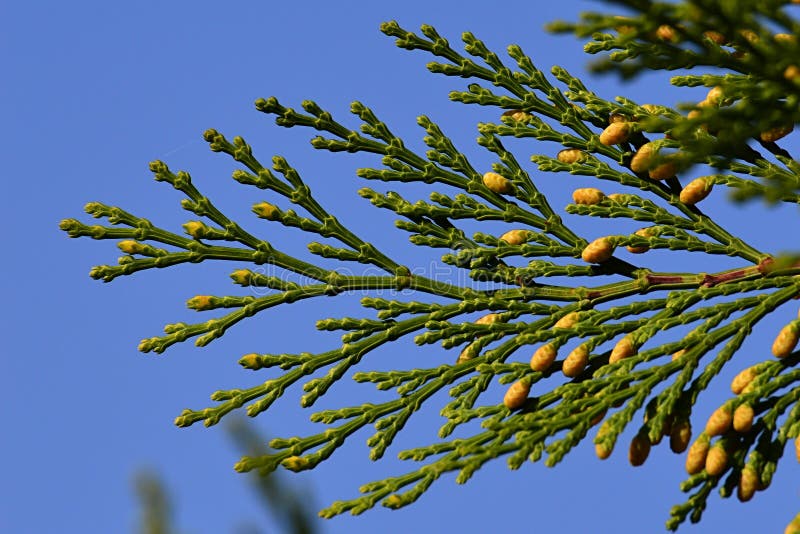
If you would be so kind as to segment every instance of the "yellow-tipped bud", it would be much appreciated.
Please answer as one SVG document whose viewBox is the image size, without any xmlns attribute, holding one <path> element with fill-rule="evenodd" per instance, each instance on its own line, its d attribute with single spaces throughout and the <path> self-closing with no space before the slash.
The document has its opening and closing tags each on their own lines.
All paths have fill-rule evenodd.
<svg viewBox="0 0 800 534">
<path fill-rule="evenodd" d="M 526 230 L 512 230 L 503 234 L 499 239 L 511 245 L 519 245 L 525 243 L 529 238 L 530 232 Z"/>
<path fill-rule="evenodd" d="M 635 467 L 640 466 L 644 464 L 649 454 L 651 448 L 651 444 L 647 436 L 643 434 L 637 434 L 632 440 L 630 444 L 628 458 L 631 465 Z"/>
<path fill-rule="evenodd" d="M 270 203 L 266 202 L 262 202 L 252 206 L 252 211 L 260 218 L 271 220 L 277 220 L 280 214 L 280 210 L 274 205 Z"/>
<path fill-rule="evenodd" d="M 131 240 L 124 240 L 117 243 L 118 248 L 123 252 L 127 254 L 136 254 L 140 252 L 142 248 L 142 246 L 139 242 Z"/>
<path fill-rule="evenodd" d="M 649 250 L 649 246 L 630 246 L 630 245 L 625 248 L 631 253 L 638 254 L 646 252 Z M 643 228 L 635 231 L 634 234 L 641 237 L 647 238 L 651 237 L 653 232 L 652 228 Z"/>
<path fill-rule="evenodd" d="M 771 128 L 761 133 L 759 137 L 762 141 L 767 142 L 774 142 L 784 137 L 793 131 L 793 125 L 786 125 L 784 126 L 779 126 Z"/>
<path fill-rule="evenodd" d="M 608 238 L 604 237 L 595 240 L 584 249 L 581 256 L 584 261 L 588 263 L 603 263 L 609 260 L 613 255 L 615 247 L 611 243 Z"/>
<path fill-rule="evenodd" d="M 538 348 L 534 353 L 529 364 L 533 370 L 540 372 L 547 371 L 557 357 L 557 353 L 556 349 L 552 344 L 548 343 Z"/>
<path fill-rule="evenodd" d="M 641 173 L 647 171 L 656 153 L 653 143 L 646 143 L 640 147 L 631 160 L 630 165 L 631 170 L 637 173 Z"/>
<path fill-rule="evenodd" d="M 584 161 L 587 157 L 586 153 L 578 149 L 572 148 L 559 151 L 557 155 L 557 161 L 568 164 Z"/>
<path fill-rule="evenodd" d="M 691 439 L 691 423 L 687 420 L 677 422 L 673 425 L 670 431 L 670 449 L 675 453 L 679 454 L 685 451 Z"/>
<path fill-rule="evenodd" d="M 656 105 L 652 104 L 644 104 L 640 107 L 643 109 L 648 113 L 650 114 L 654 114 L 658 113 L 658 108 Z"/>
<path fill-rule="evenodd" d="M 707 435 L 702 433 L 695 442 L 693 442 L 687 454 L 685 467 L 688 474 L 692 475 L 701 472 L 705 466 L 707 456 L 710 448 L 709 439 Z"/>
<path fill-rule="evenodd" d="M 756 365 L 743 370 L 735 376 L 731 383 L 731 389 L 734 394 L 738 395 L 754 380 L 757 375 L 757 370 Z"/>
<path fill-rule="evenodd" d="M 199 221 L 190 221 L 182 225 L 186 233 L 194 238 L 202 238 L 206 225 Z"/>
<path fill-rule="evenodd" d="M 609 195 L 606 197 L 614 202 L 621 203 L 623 202 L 625 197 L 623 194 L 618 193 L 614 193 Z"/>
<path fill-rule="evenodd" d="M 759 476 L 755 468 L 748 464 L 742 469 L 737 490 L 737 497 L 741 502 L 745 502 L 749 501 L 757 490 L 760 484 Z"/>
<path fill-rule="evenodd" d="M 800 80 L 800 67 L 793 64 L 786 67 L 783 74 L 784 78 L 791 81 Z"/>
<path fill-rule="evenodd" d="M 785 33 L 776 33 L 773 37 L 776 42 L 788 44 L 792 44 L 796 42 L 796 38 L 794 35 Z"/>
<path fill-rule="evenodd" d="M 242 286 L 246 286 L 250 284 L 252 272 L 248 270 L 244 269 L 240 269 L 233 272 L 230 276 L 233 281 L 237 284 Z"/>
<path fill-rule="evenodd" d="M 675 361 L 681 358 L 687 351 L 687 349 L 682 349 L 672 354 L 671 359 L 673 361 Z"/>
<path fill-rule="evenodd" d="M 571 328 L 578 323 L 580 316 L 579 312 L 570 312 L 564 316 L 559 319 L 554 325 L 555 328 Z"/>
<path fill-rule="evenodd" d="M 772 354 L 779 358 L 783 358 L 791 354 L 797 345 L 800 334 L 796 323 L 791 323 L 782 328 L 775 340 L 772 346 Z"/>
<path fill-rule="evenodd" d="M 625 142 L 627 141 L 632 131 L 631 124 L 627 122 L 613 122 L 608 126 L 606 127 L 599 137 L 600 143 L 604 145 L 609 146 Z"/>
<path fill-rule="evenodd" d="M 573 378 L 579 375 L 585 368 L 589 360 L 589 350 L 585 344 L 581 344 L 570 353 L 563 363 L 562 368 L 563 374 L 568 377 Z"/>
<path fill-rule="evenodd" d="M 701 177 L 692 181 L 684 187 L 680 193 L 680 200 L 685 204 L 694 205 L 707 197 L 711 192 L 713 185 L 713 181 L 707 177 Z"/>
<path fill-rule="evenodd" d="M 618 342 L 613 349 L 609 358 L 609 363 L 615 363 L 623 359 L 633 356 L 636 352 L 636 348 L 629 336 L 625 336 Z"/>
<path fill-rule="evenodd" d="M 238 363 L 243 367 L 249 369 L 256 369 L 260 368 L 260 358 L 258 354 L 254 353 L 250 353 L 241 357 Z"/>
<path fill-rule="evenodd" d="M 201 311 L 210 309 L 213 307 L 212 302 L 212 296 L 204 295 L 199 295 L 192 298 L 187 301 L 187 307 L 194 310 Z"/>
<path fill-rule="evenodd" d="M 484 185 L 493 192 L 500 194 L 509 194 L 514 191 L 514 187 L 510 180 L 495 172 L 486 172 L 483 176 L 482 180 Z"/>
<path fill-rule="evenodd" d="M 752 427 L 755 414 L 753 407 L 746 403 L 743 403 L 738 406 L 734 412 L 733 417 L 733 427 L 737 432 L 744 433 L 749 432 Z"/>
<path fill-rule="evenodd" d="M 530 380 L 526 379 L 520 379 L 510 386 L 504 396 L 503 401 L 504 405 L 511 410 L 515 410 L 521 407 L 525 402 L 530 392 L 531 384 Z"/>
<path fill-rule="evenodd" d="M 729 456 L 727 451 L 722 442 L 718 441 L 709 449 L 705 463 L 705 469 L 708 474 L 712 476 L 718 476 L 724 473 L 728 466 Z"/>
<path fill-rule="evenodd" d="M 574 203 L 584 205 L 595 205 L 600 203 L 605 197 L 604 193 L 598 189 L 594 188 L 581 188 L 575 190 L 572 196 Z"/>
<path fill-rule="evenodd" d="M 280 464 L 287 469 L 295 472 L 304 470 L 308 466 L 309 462 L 306 458 L 298 456 L 291 456 L 284 459 Z"/>
<path fill-rule="evenodd" d="M 715 436 L 725 434 L 731 427 L 733 418 L 731 409 L 729 405 L 725 404 L 714 411 L 706 422 L 705 433 L 709 436 Z"/>
</svg>

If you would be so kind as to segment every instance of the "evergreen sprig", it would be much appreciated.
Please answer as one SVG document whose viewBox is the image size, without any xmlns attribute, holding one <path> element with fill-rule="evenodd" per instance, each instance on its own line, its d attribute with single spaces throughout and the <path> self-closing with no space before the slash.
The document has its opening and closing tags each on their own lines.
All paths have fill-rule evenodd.
<svg viewBox="0 0 800 534">
<path fill-rule="evenodd" d="M 579 23 L 557 22 L 550 25 L 551 30 L 591 38 L 584 48 L 587 53 L 602 56 L 592 67 L 598 72 L 615 72 L 626 78 L 655 70 L 699 72 L 674 76 L 671 81 L 676 86 L 712 88 L 704 101 L 683 106 L 690 111 L 688 117 L 660 111 L 642 125 L 648 131 L 668 131 L 684 155 L 683 166 L 701 162 L 720 169 L 758 176 L 761 182 L 736 177 L 723 183 L 733 188 L 732 198 L 739 201 L 760 197 L 770 202 L 798 202 L 800 190 L 800 167 L 788 152 L 774 143 L 787 134 L 800 119 L 800 43 L 800 24 L 785 7 L 799 2 L 795 0 L 747 0 L 741 1 L 691 0 L 680 2 L 657 2 L 634 0 L 613 0 L 626 9 L 625 16 L 593 12 L 583 14 Z M 747 142 L 753 138 L 777 160 L 771 161 L 752 149 Z M 698 127 L 708 134 L 698 136 Z"/>
<path fill-rule="evenodd" d="M 212 150 L 230 155 L 239 165 L 232 177 L 271 196 L 251 208 L 258 218 L 307 233 L 309 253 L 338 262 L 309 262 L 289 254 L 230 219 L 199 191 L 185 171 L 174 173 L 161 161 L 150 164 L 156 180 L 168 183 L 186 196 L 180 205 L 199 219 L 184 223 L 182 236 L 115 207 L 88 203 L 87 214 L 108 220 L 109 227 L 65 219 L 60 226 L 72 237 L 121 240 L 119 264 L 94 267 L 90 275 L 106 282 L 141 270 L 214 260 L 235 261 L 234 284 L 270 289 L 265 295 L 197 295 L 186 304 L 196 311 L 221 310 L 216 317 L 196 324 L 167 324 L 164 335 L 142 340 L 140 350 L 158 352 L 190 338 L 203 347 L 246 318 L 281 304 L 356 291 L 395 291 L 391 299 L 368 296 L 360 300 L 369 316 L 329 318 L 316 322 L 319 330 L 343 332 L 341 345 L 319 354 L 246 354 L 238 362 L 249 371 L 277 368 L 262 385 L 213 392 L 214 406 L 180 413 L 176 425 L 213 424 L 240 407 L 254 417 L 301 382 L 300 405 L 310 407 L 345 376 L 393 393 L 387 401 L 319 411 L 310 416 L 325 429 L 312 435 L 272 439 L 269 453 L 241 458 L 238 471 L 308 470 L 326 460 L 355 433 L 371 424 L 375 431 L 368 440 L 371 460 L 380 459 L 415 413 L 441 391 L 449 392 L 437 443 L 399 452 L 399 458 L 423 463 L 409 473 L 361 486 L 362 497 L 334 503 L 320 514 L 360 513 L 380 503 L 393 509 L 415 502 L 441 474 L 455 471 L 461 484 L 486 462 L 504 456 L 513 470 L 528 460 L 556 465 L 600 423 L 593 437 L 599 458 L 609 457 L 621 433 L 640 412 L 645 416 L 628 450 L 631 464 L 643 465 L 651 447 L 668 435 L 672 451 L 687 454 L 687 503 L 674 507 L 667 527 L 674 530 L 684 519 L 699 520 L 714 487 L 726 498 L 736 489 L 742 501 L 768 486 L 787 442 L 794 440 L 800 454 L 799 318 L 779 332 L 769 358 L 741 372 L 732 385 L 735 396 L 714 413 L 691 447 L 691 412 L 700 395 L 731 360 L 758 322 L 800 294 L 800 262 L 758 250 L 707 216 L 697 205 L 716 187 L 729 187 L 741 198 L 757 195 L 789 203 L 800 203 L 798 162 L 762 132 L 798 121 L 796 79 L 784 76 L 785 62 L 763 62 L 765 54 L 797 50 L 793 40 L 774 47 L 766 25 L 749 16 L 733 21 L 723 4 L 699 1 L 682 4 L 620 2 L 642 13 L 624 20 L 592 13 L 581 24 L 556 27 L 594 37 L 588 52 L 616 50 L 600 69 L 614 68 L 629 76 L 645 69 L 718 66 L 735 74 L 679 76 L 675 84 L 721 86 L 688 116 L 673 108 L 600 98 L 562 68 L 552 68 L 553 82 L 516 44 L 508 47 L 508 64 L 470 33 L 463 34 L 464 55 L 428 25 L 417 35 L 390 21 L 380 28 L 402 48 L 425 51 L 439 58 L 427 66 L 430 72 L 474 80 L 464 90 L 450 93 L 451 100 L 497 108 L 497 122 L 479 124 L 478 144 L 496 158 L 491 168 L 479 168 L 428 116 L 418 118 L 427 152 L 411 151 L 367 105 L 355 101 L 350 111 L 362 122 L 352 130 L 311 100 L 291 109 L 272 97 L 256 101 L 256 109 L 275 118 L 278 126 L 316 129 L 313 147 L 334 152 L 362 152 L 380 156 L 381 167 L 358 169 L 358 177 L 386 182 L 420 182 L 445 186 L 425 200 L 410 200 L 396 192 L 363 188 L 358 193 L 375 206 L 398 214 L 397 225 L 415 245 L 446 250 L 441 261 L 463 271 L 479 284 L 452 284 L 426 276 L 356 235 L 318 201 L 306 182 L 282 156 L 265 168 L 244 139 L 209 130 L 204 135 Z M 577 189 L 566 213 L 647 223 L 633 234 L 610 234 L 590 242 L 561 219 L 524 165 L 503 144 L 508 138 L 540 140 L 531 147 L 560 147 L 555 157 L 537 153 L 530 159 L 540 171 L 583 175 L 603 180 L 610 193 L 594 188 Z M 442 358 L 431 367 L 370 371 L 366 355 L 407 335 L 419 345 L 442 343 Z M 654 248 L 734 257 L 740 266 L 713 273 L 656 272 L 645 266 L 641 255 Z M 798 25 L 770 2 L 751 1 L 753 12 L 794 31 Z M 466 233 L 468 221 L 497 221 L 509 225 L 505 234 Z M 709 164 L 715 172 L 686 182 L 687 168 Z M 751 25 L 758 38 L 741 38 L 733 23 Z M 714 25 L 732 40 L 719 44 L 707 34 Z M 502 401 L 491 393 L 493 382 L 510 385 Z M 746 141 L 755 131 L 768 155 L 762 155 Z M 246 268 L 246 264 L 275 266 L 274 276 Z M 465 437 L 450 438 L 456 429 L 473 421 L 464 430 Z M 429 300 L 408 300 L 409 291 Z M 355 263 L 370 268 L 359 275 Z"/>
</svg>

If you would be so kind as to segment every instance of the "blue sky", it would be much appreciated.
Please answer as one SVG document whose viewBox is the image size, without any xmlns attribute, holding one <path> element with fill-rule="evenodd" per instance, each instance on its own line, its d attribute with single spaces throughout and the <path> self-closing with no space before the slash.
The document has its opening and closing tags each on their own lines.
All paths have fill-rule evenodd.
<svg viewBox="0 0 800 534">
<path fill-rule="evenodd" d="M 375 158 L 315 152 L 308 144 L 311 131 L 282 129 L 252 107 L 256 98 L 274 95 L 289 106 L 311 98 L 346 121 L 351 100 L 362 100 L 412 146 L 422 146 L 414 117 L 428 114 L 477 161 L 489 161 L 474 143 L 476 122 L 487 119 L 487 112 L 447 101 L 447 92 L 465 87 L 464 80 L 432 76 L 424 68 L 428 55 L 400 50 L 377 30 L 380 23 L 394 18 L 409 30 L 431 23 L 457 47 L 461 31 L 470 30 L 500 54 L 509 43 L 518 43 L 544 70 L 557 63 L 578 74 L 588 61 L 576 39 L 546 35 L 542 24 L 603 5 L 590 2 L 509 2 L 493 10 L 488 2 L 410 2 L 169 2 L 108 3 L 6 2 L 0 9 L 0 59 L 6 82 L 1 85 L 6 245 L 0 287 L 5 298 L 0 365 L 5 433 L 0 442 L 0 531 L 17 533 L 126 532 L 136 528 L 138 509 L 130 481 L 138 470 L 148 467 L 159 472 L 172 496 L 179 529 L 195 533 L 245 532 L 248 525 L 270 533 L 279 528 L 232 465 L 240 456 L 223 427 L 178 429 L 171 422 L 182 409 L 211 406 L 208 395 L 218 389 L 249 386 L 263 380 L 235 364 L 242 353 L 327 350 L 335 337 L 314 331 L 315 319 L 356 313 L 356 300 L 305 302 L 249 319 L 206 348 L 176 345 L 161 356 L 136 352 L 139 339 L 159 334 L 165 323 L 198 320 L 184 302 L 196 294 L 232 294 L 229 265 L 201 264 L 148 272 L 102 284 L 87 277 L 91 265 L 114 263 L 118 253 L 113 241 L 69 240 L 57 227 L 60 218 L 83 217 L 82 206 L 92 199 L 121 207 L 175 230 L 187 219 L 174 189 L 153 181 L 146 165 L 153 159 L 165 160 L 173 170 L 186 169 L 207 195 L 265 237 L 277 230 L 249 215 L 249 206 L 265 198 L 230 179 L 233 161 L 209 151 L 200 134 L 209 127 L 248 139 L 263 162 L 278 153 L 295 165 L 327 207 L 364 236 L 397 255 L 427 266 L 435 259 L 407 243 L 387 213 L 379 213 L 354 193 L 366 184 L 353 174 L 357 167 L 380 164 Z M 642 469 L 629 468 L 623 449 L 600 463 L 587 442 L 554 470 L 535 463 L 510 472 L 502 460 L 484 468 L 464 487 L 446 475 L 415 505 L 393 513 L 380 507 L 357 518 L 346 516 L 319 523 L 320 532 L 498 531 L 647 532 L 660 530 L 671 505 L 682 501 L 683 459 L 659 446 Z M 358 486 L 411 468 L 393 459 L 401 448 L 431 443 L 439 423 L 436 407 L 412 422 L 381 463 L 368 462 L 364 431 L 315 472 L 284 477 L 308 494 L 317 510 L 335 500 L 355 497 Z M 798 511 L 798 465 L 787 456 L 770 489 L 745 505 L 713 497 L 701 526 L 683 526 L 682 532 L 778 531 Z M 717 198 L 708 210 L 767 251 L 787 250 L 786 231 L 797 227 L 797 209 L 767 210 L 759 205 L 733 209 Z M 763 323 L 695 414 L 695 429 L 728 394 L 726 377 L 765 356 L 773 335 L 797 310 L 784 308 Z M 603 97 L 624 94 L 640 101 L 666 104 L 699 96 L 667 87 L 662 76 L 649 76 L 626 88 L 613 78 L 584 78 Z M 255 422 L 266 436 L 287 436 L 312 428 L 293 391 Z M 375 366 L 389 367 L 396 358 L 428 362 L 438 354 L 401 342 L 376 356 Z M 361 402 L 364 387 L 341 383 L 325 407 Z M 564 205 L 578 178 L 545 176 L 552 184 L 555 207 Z M 698 255 L 683 256 L 671 269 L 705 270 Z M 286 250 L 303 250 L 299 234 L 274 235 Z M 575 223 L 588 237 L 609 231 L 594 221 Z M 522 147 L 518 159 L 525 162 L 536 146 Z M 715 257 L 715 271 L 735 264 Z M 562 188 L 556 179 L 575 181 Z"/>
</svg>

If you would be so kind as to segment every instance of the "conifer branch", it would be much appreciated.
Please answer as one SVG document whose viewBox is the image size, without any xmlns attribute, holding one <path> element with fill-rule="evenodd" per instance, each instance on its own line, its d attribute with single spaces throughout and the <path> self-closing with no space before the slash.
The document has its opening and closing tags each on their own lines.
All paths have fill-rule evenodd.
<svg viewBox="0 0 800 534">
<path fill-rule="evenodd" d="M 786 444 L 793 439 L 800 448 L 799 319 L 791 320 L 777 335 L 771 357 L 741 373 L 731 386 L 735 396 L 716 411 L 690 448 L 692 408 L 761 321 L 800 294 L 800 260 L 760 251 L 697 208 L 716 186 L 730 187 L 736 197 L 800 203 L 800 164 L 774 142 L 797 121 L 795 80 L 775 73 L 784 63 L 764 64 L 764 58 L 796 48 L 795 42 L 771 36 L 749 15 L 739 19 L 705 1 L 673 4 L 622 2 L 642 14 L 624 19 L 590 13 L 578 24 L 558 24 L 554 29 L 592 36 L 589 53 L 614 51 L 598 68 L 631 76 L 645 69 L 688 69 L 708 64 L 730 70 L 729 75 L 687 75 L 674 78 L 674 84 L 719 86 L 685 116 L 680 109 L 601 98 L 561 67 L 552 68 L 553 82 L 516 44 L 508 47 L 509 66 L 472 33 L 463 34 L 465 56 L 428 25 L 417 35 L 390 21 L 380 26 L 400 47 L 436 55 L 428 70 L 475 81 L 449 95 L 453 101 L 496 108 L 498 122 L 478 124 L 477 144 L 496 160 L 490 168 L 481 168 L 427 116 L 418 117 L 426 152 L 411 151 L 369 107 L 356 101 L 350 108 L 361 124 L 352 130 L 311 100 L 303 101 L 299 112 L 272 97 L 256 100 L 256 108 L 282 126 L 314 129 L 313 148 L 379 156 L 381 167 L 357 169 L 358 177 L 388 183 L 420 182 L 443 187 L 422 201 L 365 186 L 358 193 L 374 206 L 399 215 L 396 225 L 415 245 L 444 250 L 441 261 L 482 284 L 453 284 L 423 274 L 347 229 L 315 196 L 298 171 L 278 155 L 266 169 L 242 137 L 227 138 L 212 128 L 203 135 L 213 151 L 225 153 L 240 165 L 232 177 L 271 196 L 251 207 L 256 217 L 307 235 L 310 260 L 289 254 L 230 219 L 197 189 L 187 172 L 174 173 L 161 161 L 150 164 L 156 180 L 169 183 L 186 196 L 180 206 L 200 218 L 182 225 L 187 238 L 115 207 L 90 202 L 85 211 L 111 226 L 87 225 L 71 218 L 60 223 L 69 236 L 121 240 L 119 264 L 94 267 L 90 276 L 107 281 L 142 270 L 210 260 L 236 261 L 232 282 L 244 288 L 268 288 L 267 295 L 196 295 L 186 305 L 199 312 L 218 310 L 218 317 L 194 324 L 167 324 L 164 335 L 143 339 L 139 350 L 158 353 L 189 338 L 202 347 L 247 318 L 299 300 L 371 290 L 361 301 L 366 317 L 331 317 L 317 321 L 319 331 L 342 331 L 341 344 L 321 353 L 249 353 L 238 362 L 250 371 L 277 370 L 261 385 L 215 391 L 210 408 L 184 410 L 175 420 L 177 426 L 213 425 L 238 408 L 255 417 L 302 382 L 301 406 L 310 407 L 347 376 L 385 392 L 384 401 L 317 411 L 310 418 L 325 429 L 309 435 L 274 439 L 265 454 L 246 456 L 235 466 L 238 471 L 309 470 L 327 460 L 362 427 L 375 425 L 368 442 L 371 460 L 383 458 L 401 429 L 443 389 L 449 391 L 438 442 L 399 453 L 399 458 L 423 463 L 417 470 L 362 486 L 362 497 L 334 503 L 320 514 L 362 513 L 379 503 L 395 509 L 414 502 L 444 473 L 457 471 L 457 483 L 464 483 L 485 463 L 504 456 L 513 470 L 528 460 L 554 466 L 592 432 L 598 458 L 608 458 L 625 428 L 644 414 L 628 452 L 631 465 L 640 466 L 665 435 L 675 453 L 687 453 L 686 503 L 674 507 L 667 528 L 700 518 L 713 488 L 745 501 L 768 486 Z M 429 368 L 370 369 L 370 353 L 410 335 L 417 345 L 442 344 L 442 358 Z M 659 272 L 645 266 L 650 249 L 730 256 L 738 266 L 712 272 Z M 537 187 L 547 173 L 575 174 L 603 180 L 613 193 L 590 187 L 575 190 L 564 219 Z M 571 216 L 634 220 L 648 224 L 632 234 L 609 233 L 592 241 L 575 230 Z M 541 173 L 534 176 L 502 142 L 509 137 L 528 140 L 534 148 L 559 146 L 557 156 L 535 153 L 530 159 Z M 795 30 L 798 25 L 770 2 L 752 0 L 746 4 L 775 23 Z M 483 232 L 466 233 L 471 221 L 504 222 L 509 230 L 498 236 Z M 690 168 L 706 164 L 713 172 L 681 184 Z M 451 438 L 455 430 L 472 421 L 481 426 L 472 436 Z M 709 33 L 715 23 L 731 39 L 718 43 Z M 249 268 L 249 264 L 275 267 L 268 275 Z M 747 142 L 757 134 L 763 154 Z M 508 386 L 502 400 L 492 384 Z M 769 111 L 764 118 L 752 113 L 758 105 Z"/>
</svg>

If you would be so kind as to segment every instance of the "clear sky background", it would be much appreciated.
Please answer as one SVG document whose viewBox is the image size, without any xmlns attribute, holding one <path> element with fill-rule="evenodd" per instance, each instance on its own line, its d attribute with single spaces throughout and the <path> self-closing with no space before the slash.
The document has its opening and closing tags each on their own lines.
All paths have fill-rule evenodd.
<svg viewBox="0 0 800 534">
<path fill-rule="evenodd" d="M 246 321 L 206 348 L 176 345 L 161 356 L 136 352 L 139 339 L 159 334 L 165 323 L 208 319 L 184 307 L 194 294 L 245 294 L 226 277 L 237 266 L 207 263 L 142 273 L 103 284 L 86 276 L 91 265 L 115 263 L 118 252 L 113 241 L 69 240 L 56 226 L 63 217 L 80 217 L 87 200 L 117 205 L 175 231 L 192 216 L 179 208 L 180 194 L 152 180 L 146 164 L 155 158 L 191 173 L 200 189 L 249 228 L 291 250 L 304 249 L 300 234 L 285 234 L 248 213 L 250 204 L 266 199 L 259 191 L 234 183 L 229 174 L 236 166 L 227 156 L 210 153 L 200 134 L 208 127 L 246 138 L 265 163 L 274 154 L 286 155 L 323 201 L 344 222 L 407 263 L 428 266 L 436 258 L 409 245 L 392 221 L 354 193 L 366 184 L 354 175 L 356 167 L 380 165 L 376 158 L 316 152 L 308 144 L 312 131 L 282 129 L 252 107 L 256 98 L 275 95 L 287 106 L 312 98 L 346 122 L 351 100 L 364 101 L 413 147 L 422 147 L 416 115 L 429 114 L 476 162 L 491 162 L 474 142 L 476 123 L 497 114 L 447 101 L 448 90 L 465 88 L 464 80 L 434 76 L 423 68 L 430 56 L 401 50 L 377 30 L 380 23 L 394 18 L 409 30 L 431 23 L 457 47 L 461 31 L 470 30 L 500 54 L 509 43 L 518 43 L 544 70 L 557 63 L 580 75 L 588 58 L 575 38 L 550 36 L 541 29 L 546 22 L 605 5 L 588 2 L 486 2 L 398 2 L 5 2 L 0 5 L 0 45 L 4 223 L 0 379 L 3 425 L 0 452 L 0 531 L 12 533 L 133 532 L 139 511 L 130 480 L 138 470 L 149 467 L 161 475 L 174 502 L 176 524 L 184 533 L 279 532 L 279 527 L 232 465 L 240 455 L 224 427 L 179 429 L 171 421 L 183 409 L 208 407 L 213 390 L 255 385 L 265 378 L 236 365 L 244 353 L 329 350 L 337 336 L 314 332 L 315 319 L 357 314 L 356 298 L 306 302 L 274 310 Z M 610 460 L 597 462 L 589 439 L 555 469 L 531 463 L 512 473 L 501 459 L 479 471 L 466 486 L 457 486 L 452 475 L 443 477 L 415 505 L 399 511 L 377 508 L 361 516 L 319 521 L 319 532 L 653 532 L 661 530 L 671 505 L 684 501 L 677 484 L 684 479 L 683 459 L 661 444 L 642 468 L 630 468 L 626 458 L 628 431 Z M 381 463 L 369 462 L 363 431 L 317 471 L 283 477 L 306 493 L 316 509 L 356 495 L 359 485 L 413 468 L 394 459 L 399 449 L 436 442 L 439 403 L 413 419 Z M 683 526 L 681 532 L 777 532 L 800 510 L 800 469 L 788 453 L 770 489 L 745 505 L 713 496 L 701 526 Z M 709 212 L 766 251 L 797 250 L 797 209 L 731 208 L 718 196 L 707 204 Z M 729 377 L 765 356 L 777 330 L 797 312 L 794 303 L 763 322 L 695 412 L 695 429 L 726 396 Z M 603 97 L 623 94 L 641 102 L 665 103 L 702 98 L 702 93 L 668 88 L 662 76 L 649 76 L 625 88 L 615 78 L 584 78 Z M 297 408 L 298 389 L 256 420 L 256 429 L 268 436 L 289 436 L 310 429 L 309 411 Z M 439 364 L 442 354 L 437 346 L 422 351 L 405 341 L 376 354 L 373 366 Z M 737 264 L 726 258 L 654 254 L 647 259 L 679 270 L 720 270 Z M 561 208 L 574 187 L 591 184 L 587 179 L 533 173 Z M 345 406 L 375 397 L 370 386 L 342 382 L 321 407 Z M 576 222 L 587 238 L 620 231 L 610 221 Z M 518 160 L 554 149 L 519 144 Z"/>
</svg>

